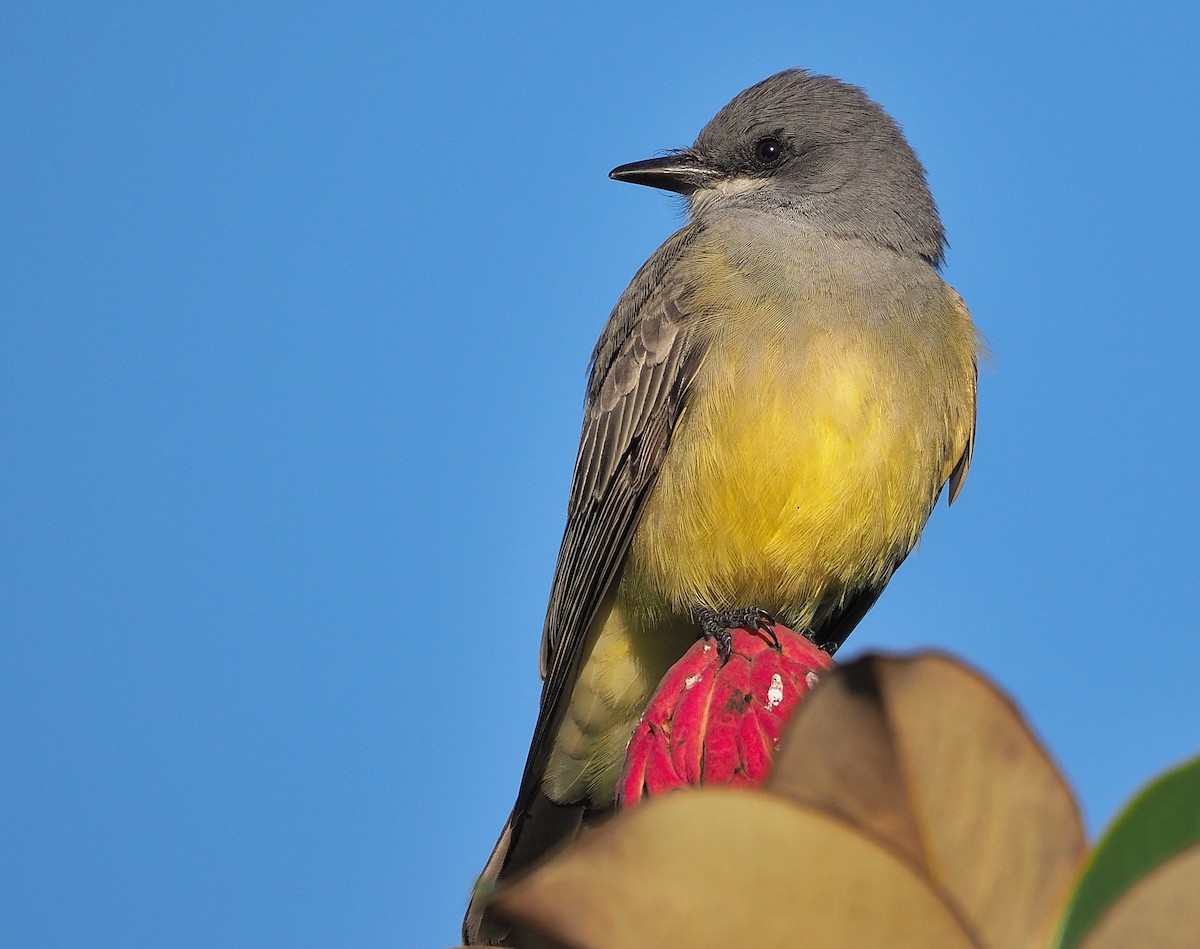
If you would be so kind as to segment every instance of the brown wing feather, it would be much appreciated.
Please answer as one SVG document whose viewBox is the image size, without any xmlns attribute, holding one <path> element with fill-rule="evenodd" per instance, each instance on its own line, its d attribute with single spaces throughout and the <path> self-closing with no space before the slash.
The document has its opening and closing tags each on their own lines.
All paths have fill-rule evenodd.
<svg viewBox="0 0 1200 949">
<path fill-rule="evenodd" d="M 948 505 L 952 505 L 960 493 L 969 470 L 973 454 L 977 417 L 978 371 L 978 362 L 976 361 L 970 389 L 970 431 L 962 455 L 958 460 L 948 480 Z M 971 318 L 965 303 L 960 295 L 951 288 L 951 296 L 960 315 L 967 325 L 971 325 Z M 986 350 L 981 337 L 977 337 L 977 345 Z"/>
<path fill-rule="evenodd" d="M 581 439 L 568 507 L 568 517 L 551 592 L 541 646 L 541 672 L 544 682 L 539 714 L 514 814 L 517 818 L 537 789 L 553 737 L 560 723 L 568 693 L 576 677 L 582 646 L 591 622 L 617 576 L 658 471 L 702 353 L 687 320 L 686 301 L 690 289 L 679 273 L 679 258 L 698 237 L 701 228 L 691 224 L 675 234 L 644 265 L 615 306 L 593 354 Z"/>
<path fill-rule="evenodd" d="M 978 367 L 976 366 L 971 388 L 971 429 L 962 455 L 957 462 L 948 480 L 948 504 L 953 504 L 960 493 L 972 460 L 975 437 L 977 410 Z"/>
</svg>

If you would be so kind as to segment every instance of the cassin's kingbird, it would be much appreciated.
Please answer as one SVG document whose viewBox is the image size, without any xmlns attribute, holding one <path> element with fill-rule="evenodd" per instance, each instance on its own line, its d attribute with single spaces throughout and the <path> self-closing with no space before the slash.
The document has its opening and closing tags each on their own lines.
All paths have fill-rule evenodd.
<svg viewBox="0 0 1200 949">
<path fill-rule="evenodd" d="M 594 350 L 567 519 L 542 638 L 540 710 L 514 810 L 482 877 L 492 882 L 519 870 L 613 806 L 614 788 L 628 740 L 653 689 L 698 635 L 768 614 L 832 651 L 850 634 L 910 552 L 946 483 L 951 503 L 959 493 L 971 459 L 976 409 L 976 332 L 961 297 L 938 276 L 945 248 L 944 231 L 921 165 L 894 121 L 859 88 L 798 69 L 777 74 L 738 95 L 709 122 L 689 149 L 615 168 L 610 177 L 687 196 L 690 220 L 652 255 L 620 298 Z M 463 925 L 468 943 L 502 943 L 507 933 L 475 900 Z"/>
</svg>

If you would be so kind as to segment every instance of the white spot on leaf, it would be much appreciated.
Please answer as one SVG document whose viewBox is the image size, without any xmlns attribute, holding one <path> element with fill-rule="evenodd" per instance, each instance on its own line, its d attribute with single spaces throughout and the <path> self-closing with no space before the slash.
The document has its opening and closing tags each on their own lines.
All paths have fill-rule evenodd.
<svg viewBox="0 0 1200 949">
<path fill-rule="evenodd" d="M 784 691 L 782 678 L 780 674 L 776 673 L 772 677 L 771 683 L 767 692 L 767 699 L 766 708 L 773 709 L 781 703 L 784 697 Z"/>
<path fill-rule="evenodd" d="M 685 689 L 690 690 L 692 687 L 703 679 L 703 675 L 699 673 L 685 678 Z"/>
</svg>

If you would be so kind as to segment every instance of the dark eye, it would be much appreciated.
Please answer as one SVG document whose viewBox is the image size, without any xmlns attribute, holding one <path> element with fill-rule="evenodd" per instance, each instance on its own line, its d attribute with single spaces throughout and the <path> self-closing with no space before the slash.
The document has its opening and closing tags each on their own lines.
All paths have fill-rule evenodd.
<svg viewBox="0 0 1200 949">
<path fill-rule="evenodd" d="M 777 139 L 772 137 L 768 137 L 758 141 L 755 146 L 755 154 L 758 161 L 764 165 L 772 165 L 776 163 L 782 158 L 784 150 L 783 144 Z"/>
</svg>

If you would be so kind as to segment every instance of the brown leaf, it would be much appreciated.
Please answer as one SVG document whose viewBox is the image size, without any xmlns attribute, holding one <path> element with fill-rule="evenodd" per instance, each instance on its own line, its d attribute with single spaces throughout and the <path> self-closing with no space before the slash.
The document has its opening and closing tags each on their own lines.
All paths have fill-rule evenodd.
<svg viewBox="0 0 1200 949">
<path fill-rule="evenodd" d="M 1200 945 L 1200 901 L 1196 898 L 1200 891 L 1200 847 L 1192 847 L 1162 864 L 1123 894 L 1089 933 L 1082 944 L 1081 949 L 1126 949 L 1133 946 L 1157 949 L 1194 949 Z"/>
<path fill-rule="evenodd" d="M 1044 943 L 1083 856 L 1085 841 L 1077 807 L 1060 774 L 1013 704 L 980 675 L 945 656 L 927 653 L 910 658 L 868 656 L 829 674 L 801 706 L 788 729 L 766 788 L 841 818 L 885 842 L 908 860 L 958 911 L 983 944 L 998 949 Z"/>
<path fill-rule="evenodd" d="M 491 905 L 503 915 L 579 949 L 660 949 L 664 947 L 797 946 L 813 949 L 853 946 L 970 947 L 975 945 L 949 909 L 906 862 L 845 822 L 777 796 L 744 790 L 712 789 L 679 791 L 648 802 L 614 819 L 498 894 Z"/>
</svg>

